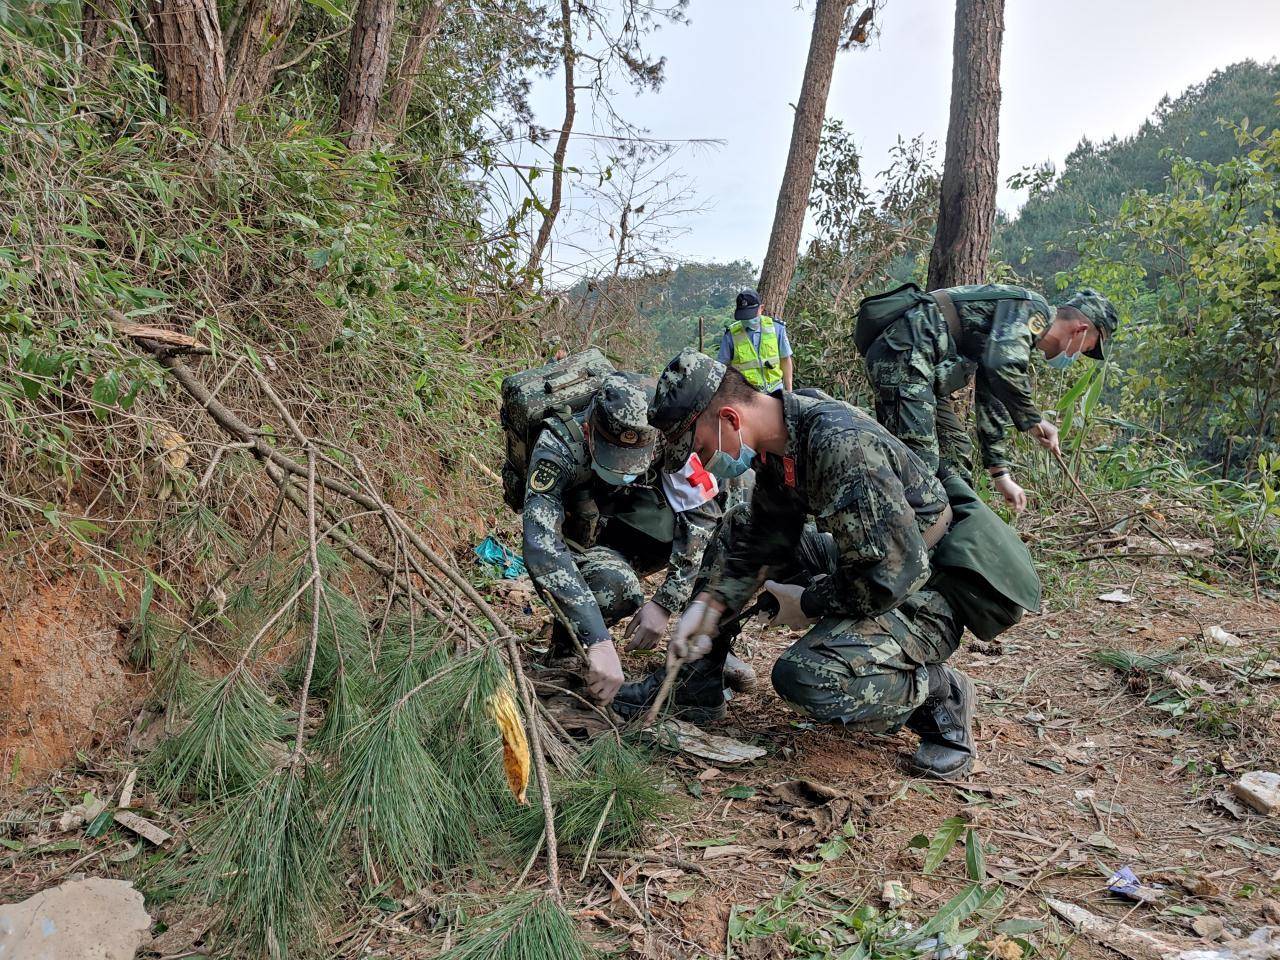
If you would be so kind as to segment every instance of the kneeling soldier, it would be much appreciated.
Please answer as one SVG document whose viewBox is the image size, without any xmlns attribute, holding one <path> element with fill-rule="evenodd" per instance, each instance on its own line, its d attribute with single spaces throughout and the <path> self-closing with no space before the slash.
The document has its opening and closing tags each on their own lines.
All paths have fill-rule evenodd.
<svg viewBox="0 0 1280 960">
<path fill-rule="evenodd" d="M 634 614 L 626 632 L 630 647 L 653 647 L 665 632 L 672 612 L 687 604 L 695 575 L 720 516 L 710 476 L 661 475 L 651 465 L 659 436 L 646 419 L 654 382 L 634 374 L 614 373 L 606 378 L 585 412 L 569 419 L 548 418 L 531 451 L 523 512 L 524 556 L 534 586 L 554 614 L 553 645 L 560 654 L 574 653 L 573 639 L 586 649 L 589 691 L 602 702 L 610 702 L 624 678 L 608 626 Z M 646 603 L 640 578 L 666 568 L 666 579 Z M 751 681 L 746 665 L 732 680 L 741 685 Z"/>
<path fill-rule="evenodd" d="M 672 463 L 695 453 L 722 480 L 754 465 L 758 483 L 747 514 L 725 531 L 723 546 L 703 561 L 707 584 L 681 616 L 668 645 L 669 662 L 708 661 L 683 667 L 682 684 L 717 671 L 727 652 L 719 624 L 741 612 L 768 572 L 764 587 L 780 607 L 772 623 L 806 631 L 774 664 L 771 681 L 779 694 L 796 709 L 816 719 L 879 733 L 907 725 L 922 737 L 911 764 L 919 773 L 953 779 L 966 775 L 973 759 L 974 683 L 947 664 L 966 626 L 982 638 L 994 637 L 1039 604 L 1039 583 L 1023 543 L 956 477 L 943 483 L 908 449 L 861 410 L 829 398 L 784 393 L 779 399 L 755 391 L 736 371 L 693 351 L 684 351 L 661 374 L 649 418 L 665 436 Z M 647 684 L 624 687 L 619 699 L 644 700 Z"/>
</svg>

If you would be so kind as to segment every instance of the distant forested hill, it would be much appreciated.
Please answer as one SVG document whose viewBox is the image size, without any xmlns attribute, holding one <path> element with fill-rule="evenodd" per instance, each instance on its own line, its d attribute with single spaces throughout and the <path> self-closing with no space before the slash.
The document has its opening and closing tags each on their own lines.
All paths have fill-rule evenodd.
<svg viewBox="0 0 1280 960">
<path fill-rule="evenodd" d="M 1239 152 L 1234 137 L 1219 121 L 1239 123 L 1247 118 L 1251 125 L 1280 126 L 1280 108 L 1275 103 L 1280 90 L 1280 62 L 1266 65 L 1247 60 L 1217 71 L 1201 83 L 1187 89 L 1175 99 L 1163 98 L 1151 116 L 1133 136 L 1096 143 L 1084 139 L 1066 159 L 1056 178 L 1034 191 L 1016 218 L 997 226 L 996 255 L 1014 265 L 1019 273 L 1045 280 L 1076 265 L 1077 254 L 1067 234 L 1091 221 L 1091 209 L 1103 220 L 1116 213 L 1125 192 L 1136 189 L 1161 190 L 1171 162 L 1161 154 L 1167 149 L 1195 160 L 1222 162 Z"/>
</svg>

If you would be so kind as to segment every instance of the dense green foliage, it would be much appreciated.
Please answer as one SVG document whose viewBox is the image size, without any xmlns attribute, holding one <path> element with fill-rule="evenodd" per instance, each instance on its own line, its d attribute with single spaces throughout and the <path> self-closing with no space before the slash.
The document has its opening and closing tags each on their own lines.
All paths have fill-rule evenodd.
<svg viewBox="0 0 1280 960">
<path fill-rule="evenodd" d="M 1248 60 L 1214 72 L 1210 77 L 1173 98 L 1162 99 L 1149 119 L 1132 135 L 1097 143 L 1085 139 L 1067 156 L 1060 172 L 1049 166 L 1026 172 L 1015 180 L 1031 186 L 1032 194 L 1013 220 L 997 226 L 996 256 L 1013 264 L 1020 274 L 1046 283 L 1058 272 L 1072 268 L 1079 257 L 1071 232 L 1116 215 L 1126 194 L 1134 190 L 1159 191 L 1170 171 L 1166 150 L 1194 162 L 1222 163 L 1236 154 L 1238 145 L 1230 130 L 1218 122 L 1260 124 L 1270 128 L 1280 124 L 1280 109 L 1275 106 L 1275 95 L 1280 89 L 1280 64 L 1263 65 Z"/>
<path fill-rule="evenodd" d="M 1186 440 L 1196 458 L 1223 463 L 1224 473 L 1230 473 L 1233 448 L 1241 455 L 1245 471 L 1255 470 L 1259 454 L 1276 450 L 1280 378 L 1280 129 L 1259 126 L 1231 128 L 1240 152 L 1223 163 L 1174 158 L 1166 188 L 1160 192 L 1138 190 L 1128 195 L 1113 219 L 1079 235 L 1082 258 L 1070 280 L 1107 289 L 1120 305 L 1128 322 L 1121 358 L 1127 370 L 1122 384 L 1126 414 L 1157 431 Z"/>
</svg>

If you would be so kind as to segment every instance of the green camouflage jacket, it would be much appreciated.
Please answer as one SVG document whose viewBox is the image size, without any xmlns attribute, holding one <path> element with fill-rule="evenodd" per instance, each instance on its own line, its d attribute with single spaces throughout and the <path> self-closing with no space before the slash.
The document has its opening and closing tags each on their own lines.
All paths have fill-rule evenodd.
<svg viewBox="0 0 1280 960">
<path fill-rule="evenodd" d="M 678 613 L 686 605 L 705 550 L 713 535 L 721 512 L 714 500 L 684 512 L 673 511 L 662 489 L 659 472 L 653 468 L 627 487 L 615 487 L 597 477 L 591 467 L 591 458 L 585 444 L 572 441 L 549 420 L 550 428 L 543 429 L 532 451 L 523 515 L 524 558 L 533 582 L 559 605 L 584 646 L 610 637 L 603 615 L 575 562 L 568 540 L 579 549 L 594 546 L 605 523 L 623 523 L 671 546 L 666 578 L 651 599 L 669 611 Z"/>
<path fill-rule="evenodd" d="M 763 567 L 793 563 L 807 516 L 813 517 L 819 530 L 832 534 L 839 554 L 838 572 L 817 578 L 806 589 L 802 600 L 805 613 L 815 617 L 837 616 L 860 619 L 881 614 L 924 586 L 930 575 L 929 554 L 922 536 L 948 504 L 942 485 L 907 448 L 866 413 L 840 401 L 783 394 L 787 439 L 786 456 L 758 457 L 756 481 L 745 530 L 728 547 L 722 573 L 710 590 L 732 613 L 742 608 L 757 588 Z"/>
<path fill-rule="evenodd" d="M 1008 453 L 1005 438 L 1010 423 L 1024 433 L 1041 421 L 1041 414 L 1033 398 L 1029 374 L 1031 352 L 1051 319 L 1050 307 L 1041 295 L 1020 287 L 1002 284 L 960 286 L 949 288 L 961 323 L 961 341 L 956 345 L 958 355 L 976 367 L 974 400 L 976 425 L 984 467 L 1008 464 Z"/>
</svg>

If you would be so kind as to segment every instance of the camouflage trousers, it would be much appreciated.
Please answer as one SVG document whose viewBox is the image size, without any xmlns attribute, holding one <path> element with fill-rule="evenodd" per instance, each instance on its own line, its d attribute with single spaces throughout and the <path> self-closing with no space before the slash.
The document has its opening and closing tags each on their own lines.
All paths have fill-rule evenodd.
<svg viewBox="0 0 1280 960">
<path fill-rule="evenodd" d="M 972 379 L 975 365 L 954 355 L 946 325 L 934 310 L 921 307 L 911 310 L 884 330 L 867 351 L 865 363 L 874 398 L 876 420 L 916 453 L 930 469 L 942 475 L 952 471 L 968 483 L 973 484 L 973 444 L 956 411 L 952 395 Z"/>
<path fill-rule="evenodd" d="M 640 579 L 663 567 L 665 561 L 656 558 L 640 557 L 629 559 L 617 550 L 607 546 L 597 545 L 587 548 L 571 548 L 571 554 L 607 625 L 612 626 L 637 611 L 644 602 L 645 596 Z M 575 652 L 570 632 L 557 616 L 553 621 L 552 646 L 557 655 L 567 655 Z"/>
<path fill-rule="evenodd" d="M 928 691 L 927 664 L 943 662 L 957 649 L 963 630 L 945 598 L 927 589 L 908 596 L 900 606 L 876 618 L 857 620 L 835 617 L 823 618 L 776 660 L 770 676 L 775 690 L 792 708 L 821 722 L 839 722 L 856 729 L 880 733 L 898 728 L 925 701 Z M 817 575 L 834 572 L 839 558 L 832 538 L 807 523 L 791 567 L 769 570 L 770 579 L 802 585 Z M 704 558 L 695 594 L 719 575 L 727 547 L 748 517 L 747 504 L 727 511 Z M 728 648 L 713 651 L 710 656 L 723 658 Z"/>
<path fill-rule="evenodd" d="M 878 617 L 858 621 L 833 617 L 822 619 L 779 657 L 770 674 L 775 691 L 793 708 L 819 721 L 841 723 L 859 730 L 882 732 L 898 729 L 925 700 L 930 686 L 925 665 L 945 661 L 958 647 L 961 630 L 946 600 L 935 591 L 925 590 L 909 596 L 900 606 Z"/>
</svg>

